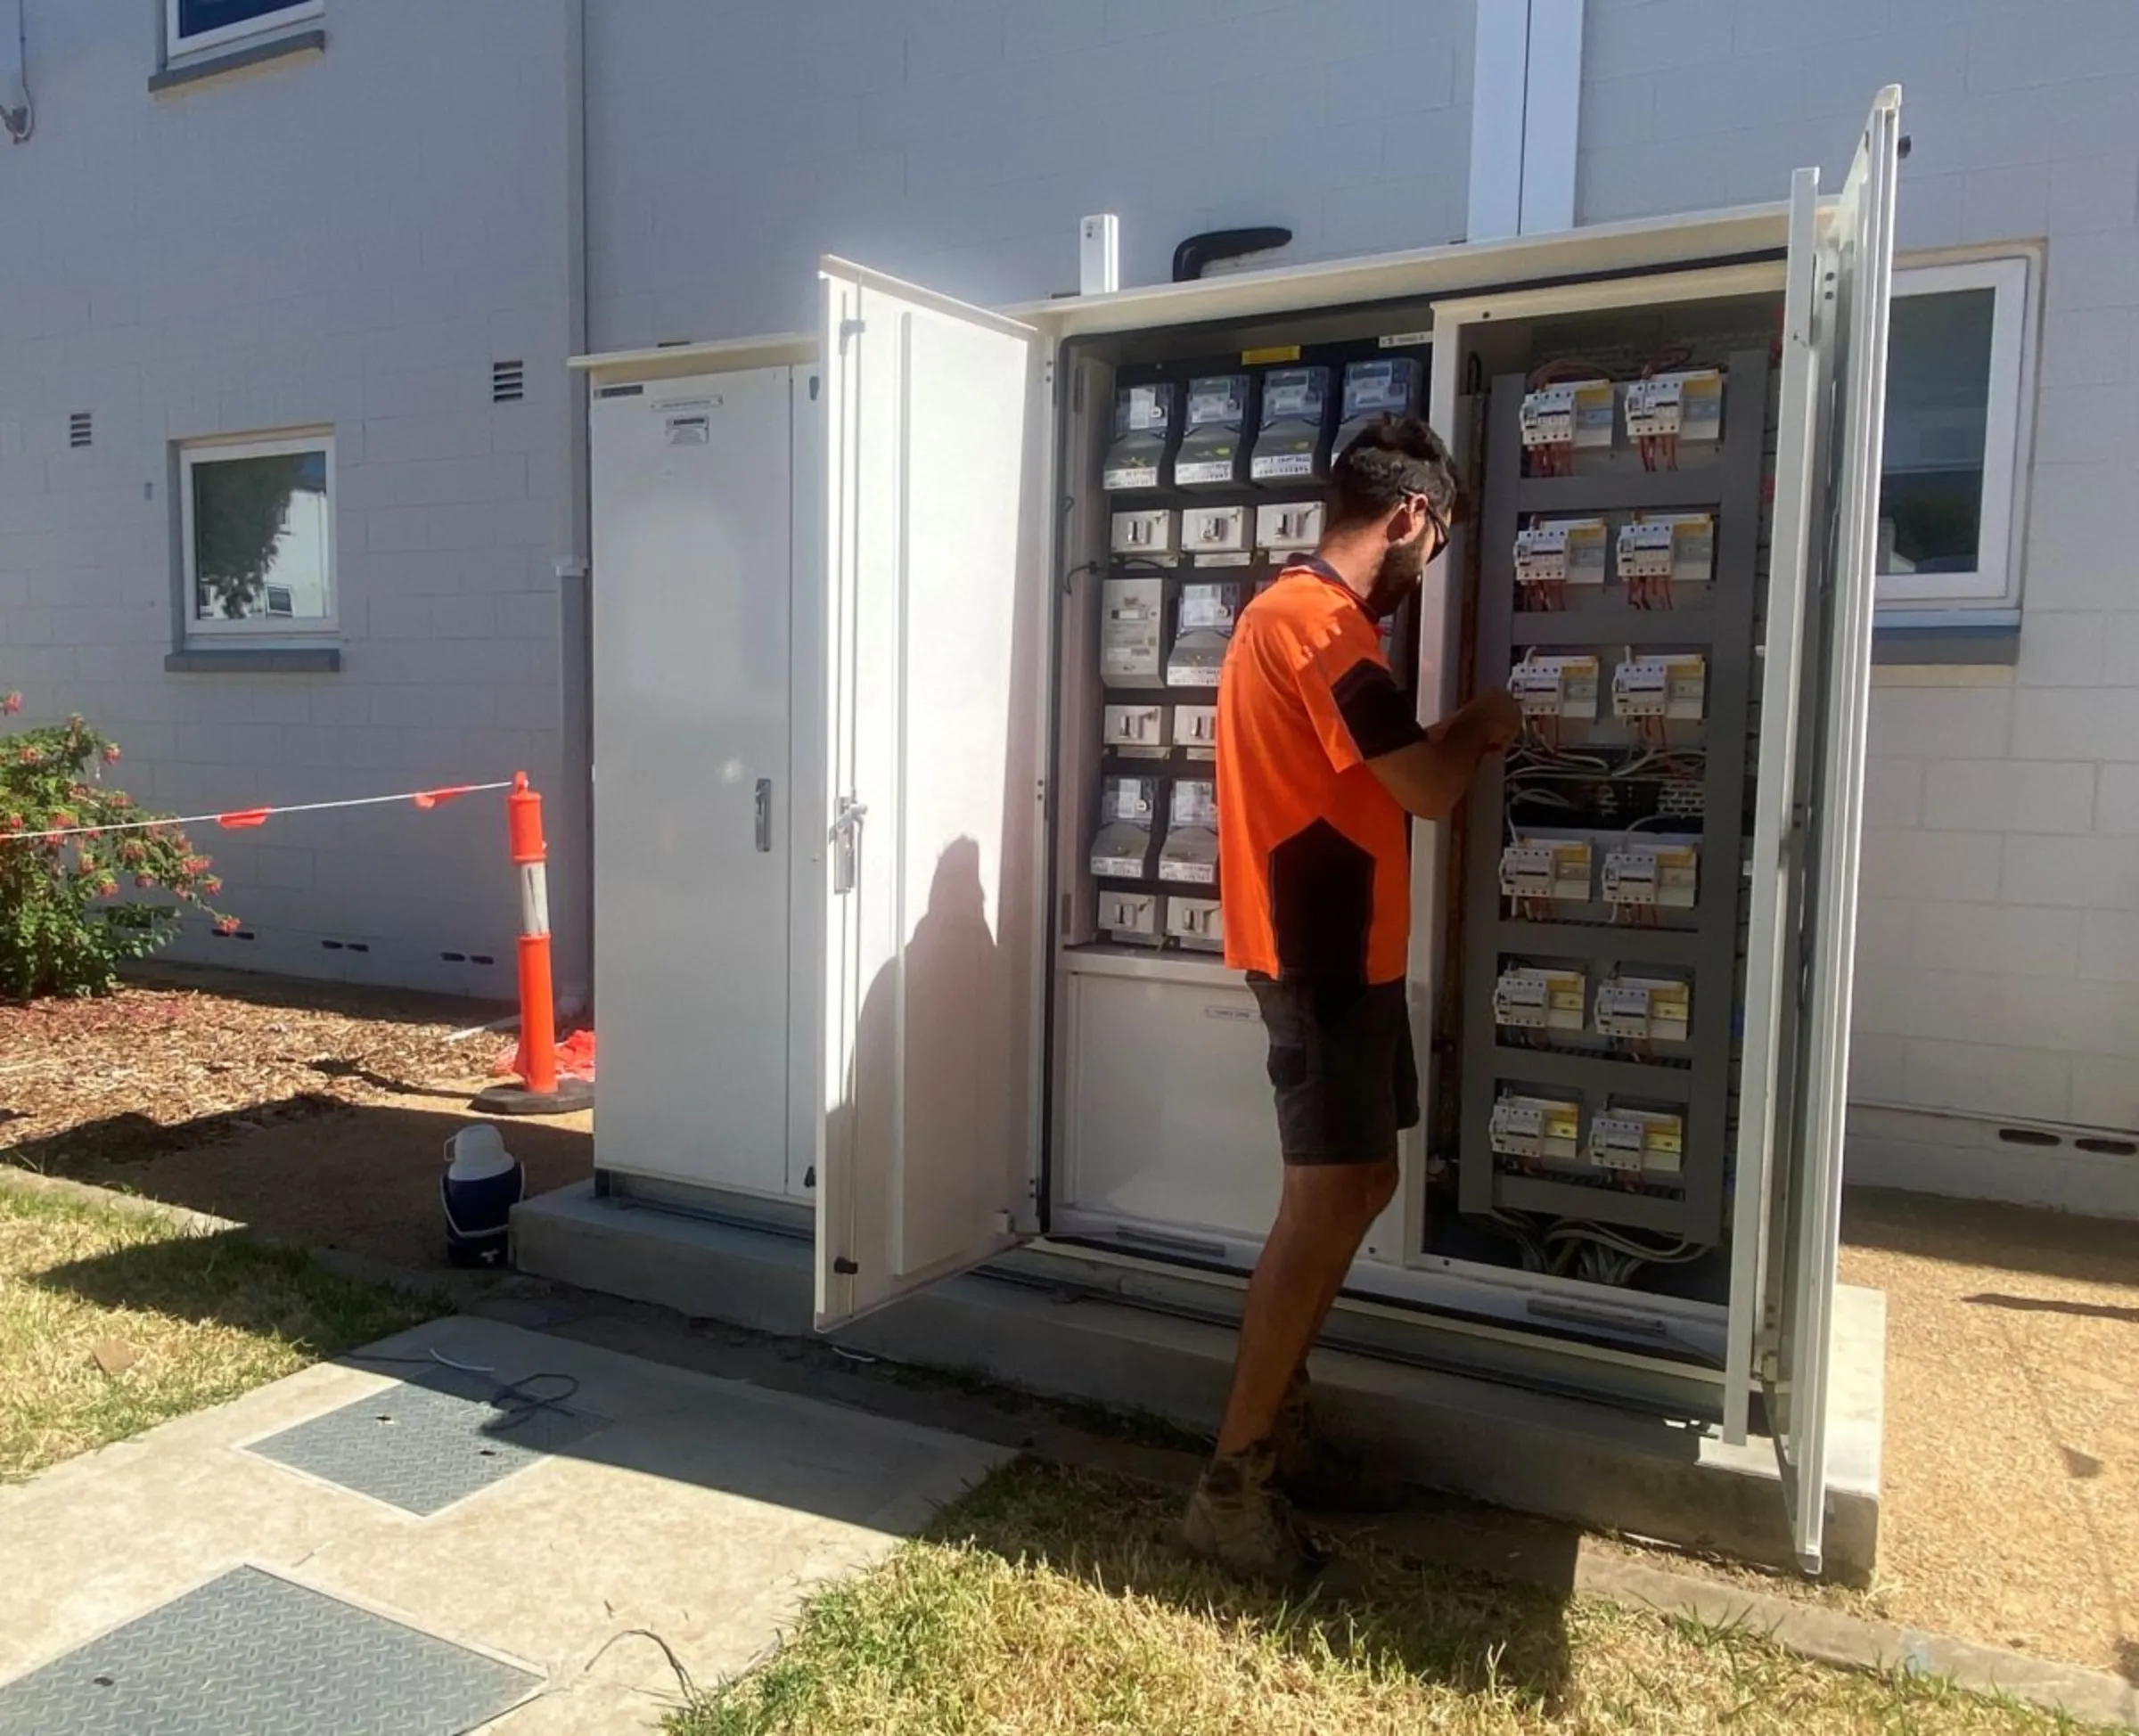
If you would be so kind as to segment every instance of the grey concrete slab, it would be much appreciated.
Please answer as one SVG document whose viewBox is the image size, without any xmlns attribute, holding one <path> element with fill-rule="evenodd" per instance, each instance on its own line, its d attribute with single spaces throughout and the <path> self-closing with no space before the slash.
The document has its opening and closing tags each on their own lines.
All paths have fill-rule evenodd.
<svg viewBox="0 0 2139 1736">
<path fill-rule="evenodd" d="M 1001 1448 L 490 1322 L 455 1316 L 372 1347 L 386 1357 L 427 1359 L 432 1351 L 511 1382 L 549 1372 L 578 1381 L 572 1403 L 610 1426 L 553 1447 L 533 1462 L 425 1519 L 290 1470 L 250 1449 L 296 1426 L 395 1388 L 407 1363 L 331 1363 L 0 1490 L 0 1683 L 18 1678 L 229 1570 L 252 1565 L 537 1675 L 542 1693 L 493 1727 L 512 1736 L 652 1731 L 676 1698 L 676 1678 L 655 1645 L 619 1635 L 635 1627 L 661 1634 L 701 1683 L 742 1667 L 773 1639 L 810 1586 L 873 1561 L 1005 1456 Z"/>
<path fill-rule="evenodd" d="M 1733 1449 L 1715 1433 L 1575 1398 L 1359 1355 L 1322 1351 L 1315 1364 L 1322 1402 L 1355 1432 L 1373 1439 L 1421 1484 L 1505 1506 L 1790 1568 L 1795 1562 L 1773 1441 L 1758 1437 Z M 982 1376 L 1007 1386 L 1160 1415 L 1194 1429 L 1213 1429 L 1229 1381 L 1235 1339 L 1229 1328 L 1084 1295 L 1070 1302 L 1031 1287 L 973 1276 L 946 1281 L 841 1332 L 840 1343 L 894 1360 Z M 516 1264 L 523 1272 L 764 1331 L 799 1336 L 811 1331 L 811 1246 L 795 1238 L 599 1199 L 583 1183 L 524 1202 L 512 1214 Z M 1884 1298 L 1845 1286 L 1838 1291 L 1829 1418 L 1831 1465 L 1826 1572 L 1841 1581 L 1868 1581 L 1876 1560 L 1885 1341 Z"/>
</svg>

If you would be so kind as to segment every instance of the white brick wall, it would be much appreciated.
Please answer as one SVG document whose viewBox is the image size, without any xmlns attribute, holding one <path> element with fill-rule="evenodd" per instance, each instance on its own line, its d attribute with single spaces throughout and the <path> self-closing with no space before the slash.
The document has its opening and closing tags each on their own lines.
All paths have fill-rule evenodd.
<svg viewBox="0 0 2139 1736">
<path fill-rule="evenodd" d="M 1913 151 L 1903 168 L 1898 224 L 1905 250 L 2011 241 L 2047 241 L 2036 443 L 2024 572 L 2024 622 L 2016 668 L 1967 672 L 1881 669 L 1873 699 L 1853 1094 L 1860 1099 L 2127 1129 L 2139 1122 L 2139 584 L 2121 527 L 2139 483 L 2139 9 L 2126 0 L 1830 0 L 1779 7 L 1766 0 L 1589 0 L 1578 214 L 1584 220 L 1660 213 L 1680 204 L 1779 197 L 1793 166 L 1817 161 L 1830 187 L 1840 182 L 1873 90 L 1898 81 Z M 1964 1180 L 1980 1191 L 1984 1153 Z M 1929 1180 L 1918 1151 L 1909 1178 Z"/>
<path fill-rule="evenodd" d="M 514 0 L 328 0 L 324 55 L 160 98 L 149 94 L 160 5 L 83 6 L 32 0 L 28 17 L 39 102 L 37 138 L 0 156 L 0 688 L 20 686 L 33 718 L 83 710 L 123 740 L 126 787 L 165 809 L 316 799 L 529 772 L 553 783 L 558 774 L 559 598 L 552 564 L 562 520 L 566 320 L 563 7 Z M 250 839 L 203 836 L 254 942 L 189 940 L 184 952 L 244 965 L 510 995 L 517 908 L 496 798 L 426 814 L 397 809 L 283 820 Z M 335 429 L 341 673 L 328 676 L 167 674 L 172 629 L 169 441 L 310 423 Z M 527 401 L 491 405 L 490 363 L 525 358 Z M 93 449 L 68 449 L 67 415 L 86 408 L 96 418 Z M 491 955 L 493 967 L 447 963 L 446 951 Z"/>
</svg>

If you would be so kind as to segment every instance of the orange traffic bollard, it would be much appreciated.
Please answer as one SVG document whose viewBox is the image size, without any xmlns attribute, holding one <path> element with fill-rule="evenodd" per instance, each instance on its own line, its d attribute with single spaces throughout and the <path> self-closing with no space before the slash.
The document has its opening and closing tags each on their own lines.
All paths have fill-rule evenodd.
<svg viewBox="0 0 2139 1736">
<path fill-rule="evenodd" d="M 592 1106 L 593 1090 L 587 1080 L 561 1077 L 558 1066 L 546 874 L 546 848 L 542 830 L 541 799 L 523 773 L 516 773 L 507 801 L 510 853 L 520 880 L 521 921 L 517 952 L 520 1032 L 514 1068 L 520 1083 L 492 1087 L 475 1100 L 479 1111 L 505 1115 L 545 1115 L 566 1113 Z"/>
</svg>

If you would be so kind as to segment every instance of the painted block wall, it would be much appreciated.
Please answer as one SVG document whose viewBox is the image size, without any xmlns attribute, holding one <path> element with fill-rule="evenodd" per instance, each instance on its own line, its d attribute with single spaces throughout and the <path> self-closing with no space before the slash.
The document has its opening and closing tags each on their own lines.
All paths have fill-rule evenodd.
<svg viewBox="0 0 2139 1736">
<path fill-rule="evenodd" d="M 1818 160 L 1829 185 L 1844 173 L 1870 93 L 1887 81 L 1905 88 L 1899 240 L 1909 250 L 2046 238 L 2035 449 L 2023 570 L 2024 613 L 2017 667 L 1975 670 L 1879 669 L 1873 698 L 1852 1100 L 2123 1130 L 2139 1127 L 2139 557 L 2123 527 L 2139 485 L 2139 6 L 2104 0 L 1588 0 L 1578 196 L 1582 222 L 1698 208 L 1769 196 L 1794 164 Z M 2064 1204 L 2075 1187 L 2139 1216 L 2139 1171 L 2129 1158 L 2090 1163 L 2084 1182 L 2059 1176 L 2074 1160 L 1976 1148 L 1961 1131 L 1906 1118 L 1858 1116 L 1850 1152 L 1854 1175 L 1981 1191 L 2013 1187 Z"/>
<path fill-rule="evenodd" d="M 497 0 L 375 0 L 329 5 L 325 53 L 156 96 L 161 4 L 29 0 L 27 20 L 39 130 L 0 160 L 0 688 L 20 687 L 31 720 L 86 713 L 124 743 L 124 787 L 166 812 L 339 798 L 559 769 L 558 554 L 565 473 L 566 259 L 562 7 Z M 190 937 L 178 954 L 261 969 L 509 995 L 519 911 L 497 797 L 420 815 L 413 807 L 277 821 L 260 831 L 204 837 L 253 941 Z M 167 674 L 173 634 L 173 441 L 316 424 L 334 429 L 342 670 L 331 676 Z M 527 400 L 494 406 L 489 372 L 494 359 L 526 360 Z M 69 416 L 93 415 L 94 446 L 70 449 Z M 495 958 L 495 966 L 447 962 L 446 952 Z"/>
<path fill-rule="evenodd" d="M 937 0 L 701 3 L 697 0 L 590 0 L 588 51 L 591 339 L 602 348 L 814 327 L 816 259 L 834 252 L 986 306 L 1077 290 L 1077 221 L 1093 211 L 1120 216 L 1124 283 L 1166 282 L 1179 240 L 1217 227 L 1276 222 L 1295 231 L 1286 258 L 1331 258 L 1461 239 L 1467 191 L 1473 0 Z"/>
</svg>

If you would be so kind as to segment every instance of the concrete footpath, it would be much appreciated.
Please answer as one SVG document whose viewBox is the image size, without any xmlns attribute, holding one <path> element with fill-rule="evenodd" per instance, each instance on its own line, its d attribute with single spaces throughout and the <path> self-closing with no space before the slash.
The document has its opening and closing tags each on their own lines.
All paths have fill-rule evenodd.
<svg viewBox="0 0 2139 1736">
<path fill-rule="evenodd" d="M 681 1696 L 664 1644 L 702 1686 L 742 1668 L 772 1643 L 810 1586 L 872 1563 L 1008 1454 L 1003 1447 L 476 1318 L 450 1317 L 60 1466 L 0 1495 L 0 1735 L 72 1736 L 109 1729 L 250 1732 L 273 1715 L 310 1731 L 363 1727 L 350 1709 L 366 1692 L 400 1693 L 434 1665 L 473 1694 L 480 1717 L 437 1710 L 391 1726 L 399 1733 L 480 1727 L 519 1736 L 598 1736 L 652 1730 Z M 264 1625 L 263 1660 L 216 1684 L 179 1678 L 218 1668 L 198 1636 L 235 1633 L 250 1618 Z M 156 1719 L 127 1694 L 161 1695 Z M 219 1712 L 182 1709 L 206 1694 Z"/>
</svg>

